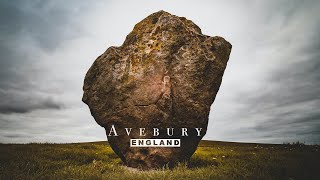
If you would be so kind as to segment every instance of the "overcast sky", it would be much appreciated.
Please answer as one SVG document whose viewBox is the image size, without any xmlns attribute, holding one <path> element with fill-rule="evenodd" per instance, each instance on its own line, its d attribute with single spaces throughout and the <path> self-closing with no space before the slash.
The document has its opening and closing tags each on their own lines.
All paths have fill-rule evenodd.
<svg viewBox="0 0 320 180">
<path fill-rule="evenodd" d="M 0 5 L 0 52 L 1 56 L 0 67 L 0 143 L 53 142 L 77 142 L 106 140 L 104 129 L 97 125 L 91 115 L 87 106 L 81 101 L 83 81 L 85 74 L 97 56 L 101 54 L 110 46 L 118 46 L 122 44 L 127 34 L 132 30 L 134 25 L 153 12 L 161 10 L 190 19 L 199 26 L 204 34 L 212 36 L 222 36 L 232 44 L 233 48 L 220 90 L 210 112 L 208 130 L 205 139 L 226 141 L 276 143 L 301 141 L 309 144 L 320 143 L 320 6 L 319 1 L 280 1 L 276 0 L 256 1 L 245 0 L 223 1 L 112 1 L 36 1 L 19 1 L 1 0 Z"/>
</svg>

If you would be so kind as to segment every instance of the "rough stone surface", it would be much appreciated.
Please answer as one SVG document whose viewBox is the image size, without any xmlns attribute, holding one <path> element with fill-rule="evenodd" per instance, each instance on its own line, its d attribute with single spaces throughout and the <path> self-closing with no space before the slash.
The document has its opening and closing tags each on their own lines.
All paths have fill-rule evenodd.
<svg viewBox="0 0 320 180">
<path fill-rule="evenodd" d="M 138 167 L 146 169 L 160 167 L 167 164 L 171 166 L 177 162 L 188 161 L 196 149 L 199 142 L 206 132 L 210 107 L 214 100 L 219 89 L 231 50 L 231 44 L 221 37 L 211 37 L 202 34 L 200 28 L 191 21 L 183 17 L 179 17 L 163 11 L 159 11 L 150 15 L 137 24 L 120 47 L 110 47 L 96 59 L 86 75 L 83 87 L 84 93 L 82 100 L 89 106 L 92 115 L 98 124 L 105 128 L 107 133 L 114 124 L 119 136 L 108 136 L 108 141 L 112 148 L 125 164 L 132 167 Z M 144 148 L 130 147 L 130 138 L 181 138 L 181 148 Z M 152 137 L 153 127 L 160 128 L 160 136 Z M 188 128 L 188 137 L 181 137 L 181 127 Z M 174 135 L 169 137 L 166 132 L 167 127 L 174 128 Z M 146 128 L 146 136 L 140 137 L 138 128 Z M 201 136 L 198 137 L 194 128 L 203 128 Z M 132 128 L 130 136 L 126 135 L 125 127 Z"/>
</svg>

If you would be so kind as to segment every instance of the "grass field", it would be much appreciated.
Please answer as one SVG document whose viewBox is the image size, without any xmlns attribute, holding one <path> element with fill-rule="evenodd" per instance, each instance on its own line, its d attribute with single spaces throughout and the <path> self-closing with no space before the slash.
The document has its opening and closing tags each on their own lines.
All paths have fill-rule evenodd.
<svg viewBox="0 0 320 180">
<path fill-rule="evenodd" d="M 81 143 L 73 144 L 0 144 L 0 179 L 145 179 L 252 179 L 320 179 L 320 146 L 316 145 L 310 146 L 298 143 L 294 144 L 284 144 L 280 145 L 262 144 L 233 143 L 209 141 L 202 141 L 194 155 L 193 155 L 189 164 L 183 163 L 172 169 L 164 168 L 156 170 L 142 171 L 124 166 L 106 142 Z"/>
</svg>

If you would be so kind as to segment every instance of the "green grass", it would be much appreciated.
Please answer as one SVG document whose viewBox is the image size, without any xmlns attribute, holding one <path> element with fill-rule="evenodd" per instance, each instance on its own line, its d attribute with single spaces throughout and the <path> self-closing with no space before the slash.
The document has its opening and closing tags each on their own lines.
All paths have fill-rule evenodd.
<svg viewBox="0 0 320 180">
<path fill-rule="evenodd" d="M 83 143 L 71 144 L 0 144 L 0 179 L 144 179 L 208 179 L 320 179 L 320 146 L 317 145 L 309 146 L 300 143 L 292 144 L 273 145 L 269 144 L 257 144 L 235 143 L 208 141 L 202 141 L 194 155 L 193 155 L 189 164 L 183 163 L 172 169 L 164 168 L 156 170 L 142 171 L 125 167 L 106 142 Z"/>
</svg>

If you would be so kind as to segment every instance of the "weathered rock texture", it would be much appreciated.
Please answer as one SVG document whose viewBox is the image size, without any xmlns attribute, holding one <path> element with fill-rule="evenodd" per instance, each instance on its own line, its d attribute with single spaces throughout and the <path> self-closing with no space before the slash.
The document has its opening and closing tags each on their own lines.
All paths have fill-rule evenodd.
<svg viewBox="0 0 320 180">
<path fill-rule="evenodd" d="M 128 166 L 148 169 L 162 166 L 167 164 L 171 166 L 180 161 L 187 161 L 195 151 L 199 142 L 206 132 L 210 107 L 214 100 L 219 89 L 231 50 L 231 44 L 221 37 L 210 37 L 202 34 L 200 28 L 191 21 L 185 18 L 172 15 L 164 11 L 160 11 L 152 14 L 137 24 L 120 47 L 109 47 L 102 55 L 97 58 L 87 73 L 85 78 L 83 90 L 84 90 L 83 100 L 89 107 L 96 122 L 108 131 L 114 123 L 119 136 L 108 136 L 108 141 L 114 151 Z M 181 138 L 181 148 L 145 148 L 129 147 L 130 138 Z M 166 127 L 172 127 L 176 130 L 174 136 L 170 137 L 166 134 Z M 147 137 L 139 137 L 138 127 L 146 128 Z M 156 137 L 152 136 L 152 127 L 161 128 L 160 135 Z M 188 128 L 188 137 L 181 137 L 181 127 Z M 203 128 L 201 137 L 197 137 L 194 128 Z M 124 127 L 133 128 L 129 137 L 125 132 Z"/>
</svg>

